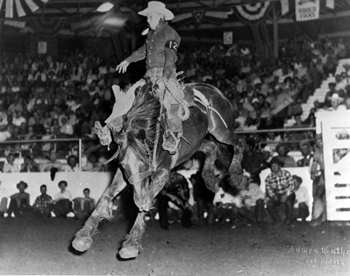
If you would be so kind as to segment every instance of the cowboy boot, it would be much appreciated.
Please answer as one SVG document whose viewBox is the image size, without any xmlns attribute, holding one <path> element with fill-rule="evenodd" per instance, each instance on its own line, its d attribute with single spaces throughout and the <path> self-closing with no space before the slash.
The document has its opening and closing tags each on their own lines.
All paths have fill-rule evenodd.
<svg viewBox="0 0 350 276">
<path fill-rule="evenodd" d="M 167 131 L 163 136 L 163 141 L 162 145 L 163 149 L 169 151 L 170 154 L 173 155 L 176 153 L 179 143 L 180 138 L 179 137 L 177 133 L 176 136 L 173 132 L 169 131 Z"/>
</svg>

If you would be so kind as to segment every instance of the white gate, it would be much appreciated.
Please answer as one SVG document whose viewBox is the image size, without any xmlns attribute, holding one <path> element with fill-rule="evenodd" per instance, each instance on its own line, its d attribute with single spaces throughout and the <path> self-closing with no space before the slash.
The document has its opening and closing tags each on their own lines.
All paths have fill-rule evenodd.
<svg viewBox="0 0 350 276">
<path fill-rule="evenodd" d="M 327 203 L 327 220 L 334 221 L 339 221 L 350 220 L 350 110 L 344 110 L 340 111 L 328 111 L 318 112 L 317 119 L 316 133 L 322 133 L 325 171 L 326 199 Z"/>
</svg>

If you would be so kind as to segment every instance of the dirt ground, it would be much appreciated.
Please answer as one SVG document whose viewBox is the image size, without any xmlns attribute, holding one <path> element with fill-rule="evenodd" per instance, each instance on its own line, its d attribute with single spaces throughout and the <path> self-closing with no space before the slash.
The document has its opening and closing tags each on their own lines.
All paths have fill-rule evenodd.
<svg viewBox="0 0 350 276">
<path fill-rule="evenodd" d="M 160 229 L 157 221 L 148 221 L 148 226 L 143 239 L 143 249 L 137 259 L 129 261 L 120 261 L 117 257 L 117 250 L 128 228 L 127 223 L 123 222 L 111 222 L 105 221 L 100 224 L 99 232 L 95 237 L 91 248 L 85 254 L 75 254 L 70 247 L 70 242 L 81 223 L 73 218 L 61 219 L 53 218 L 45 220 L 23 220 L 12 218 L 0 219 L 0 274 L 53 274 L 136 275 L 289 275 L 315 275 L 319 276 L 328 275 L 337 276 L 350 274 L 350 226 L 335 226 L 329 222 L 314 228 L 306 224 L 297 224 L 293 227 L 282 226 L 275 228 L 270 225 L 263 226 L 240 224 L 233 228 L 230 222 L 217 223 L 213 226 L 204 226 L 196 228 L 184 229 L 179 223 L 175 224 L 167 231 Z"/>
</svg>

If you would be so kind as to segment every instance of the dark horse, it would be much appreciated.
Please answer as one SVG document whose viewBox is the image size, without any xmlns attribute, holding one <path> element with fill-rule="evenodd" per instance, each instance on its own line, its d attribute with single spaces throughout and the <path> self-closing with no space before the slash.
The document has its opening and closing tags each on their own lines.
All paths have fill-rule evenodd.
<svg viewBox="0 0 350 276">
<path fill-rule="evenodd" d="M 114 140 L 119 146 L 117 151 L 114 155 L 114 159 L 118 159 L 120 165 L 110 185 L 101 197 L 96 208 L 80 230 L 76 234 L 72 244 L 77 251 L 86 251 L 92 245 L 92 235 L 97 231 L 98 223 L 104 218 L 110 219 L 112 215 L 112 199 L 125 188 L 128 182 L 133 186 L 135 203 L 139 210 L 137 217 L 119 252 L 119 256 L 124 259 L 136 258 L 139 253 L 140 240 L 145 228 L 144 216 L 150 209 L 156 196 L 162 189 L 168 180 L 171 169 L 189 159 L 200 147 L 207 133 L 212 134 L 219 142 L 233 146 L 234 154 L 228 170 L 235 185 L 240 185 L 243 178 L 240 164 L 243 152 L 244 142 L 238 139 L 233 130 L 234 121 L 232 105 L 218 89 L 208 84 L 186 84 L 185 93 L 194 94 L 194 101 L 190 108 L 190 117 L 183 124 L 183 138 L 177 154 L 171 155 L 161 148 L 164 130 L 164 109 L 153 93 L 152 86 L 148 81 L 144 86 L 140 87 L 136 93 L 136 97 L 130 110 L 125 114 L 122 128 L 117 131 L 111 129 Z M 212 167 L 206 166 L 205 179 L 213 176 Z"/>
</svg>

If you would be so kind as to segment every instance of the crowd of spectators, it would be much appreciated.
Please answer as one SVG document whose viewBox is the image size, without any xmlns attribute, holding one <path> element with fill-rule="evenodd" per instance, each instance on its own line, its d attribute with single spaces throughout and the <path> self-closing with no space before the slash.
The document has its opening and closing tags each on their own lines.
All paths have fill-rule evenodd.
<svg viewBox="0 0 350 276">
<path fill-rule="evenodd" d="M 17 153 L 17 157 L 29 155 L 36 160 L 49 161 L 51 150 L 55 151 L 58 159 L 65 160 L 71 155 L 77 155 L 78 142 L 73 140 L 62 143 L 55 143 L 48 141 L 53 138 L 94 138 L 92 131 L 94 121 L 104 121 L 110 113 L 114 100 L 111 86 L 115 83 L 124 87 L 133 79 L 132 75 L 122 76 L 115 72 L 115 63 L 112 59 L 107 61 L 97 56 L 89 56 L 77 52 L 67 57 L 40 56 L 31 58 L 18 54 L 14 56 L 3 54 L 0 58 L 1 67 L 0 76 L 0 141 L 8 141 L 35 140 L 35 143 L 25 143 L 4 144 L 0 155 L 3 159 L 11 152 Z M 303 123 L 299 118 L 303 111 L 301 105 L 314 91 L 329 74 L 334 74 L 338 59 L 346 55 L 345 45 L 341 38 L 333 40 L 326 38 L 313 41 L 304 37 L 292 39 L 280 46 L 279 59 L 269 64 L 261 64 L 252 46 L 234 44 L 229 47 L 215 45 L 208 48 L 192 49 L 180 47 L 178 65 L 178 71 L 184 70 L 184 82 L 204 82 L 214 84 L 229 98 L 234 106 L 237 130 L 281 129 L 288 118 L 296 118 L 295 127 L 315 126 L 313 113 Z M 335 87 L 328 93 L 324 103 L 315 103 L 315 110 L 323 106 L 332 107 L 337 97 L 336 103 L 350 106 L 349 90 L 342 84 L 347 74 L 336 76 Z M 99 160 L 108 158 L 110 153 L 106 148 L 99 145 L 96 139 L 86 139 L 83 144 L 82 153 L 86 160 L 92 160 L 84 169 L 91 170 L 90 165 Z M 255 138 L 260 141 L 275 142 L 281 140 L 298 140 L 310 138 L 310 132 L 301 133 L 260 135 Z M 40 140 L 48 140 L 47 144 Z"/>
</svg>

